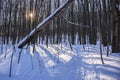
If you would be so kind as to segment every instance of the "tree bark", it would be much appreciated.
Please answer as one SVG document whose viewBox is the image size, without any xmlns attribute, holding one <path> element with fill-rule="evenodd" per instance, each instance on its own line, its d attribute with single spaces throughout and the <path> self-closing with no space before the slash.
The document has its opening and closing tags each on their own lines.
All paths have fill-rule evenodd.
<svg viewBox="0 0 120 80">
<path fill-rule="evenodd" d="M 119 12 L 120 14 L 119 7 L 118 8 L 120 1 L 118 0 L 111 0 L 112 11 L 113 23 L 113 29 L 112 33 L 113 31 L 112 36 L 112 53 L 119 53 L 120 51 L 120 36 L 119 38 L 120 34 L 119 32 L 120 28 L 120 16 Z"/>
</svg>

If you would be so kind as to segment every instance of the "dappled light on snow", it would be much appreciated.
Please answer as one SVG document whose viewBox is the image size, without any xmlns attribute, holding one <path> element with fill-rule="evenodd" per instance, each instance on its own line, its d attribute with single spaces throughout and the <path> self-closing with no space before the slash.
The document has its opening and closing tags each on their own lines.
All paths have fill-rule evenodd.
<svg viewBox="0 0 120 80">
<path fill-rule="evenodd" d="M 34 55 L 33 48 L 34 47 L 30 45 L 30 53 L 33 57 Z"/>
<path fill-rule="evenodd" d="M 51 53 L 53 55 L 59 58 L 59 60 L 63 62 L 64 63 L 66 63 L 70 61 L 75 54 L 74 52 L 69 49 L 68 50 L 65 46 L 61 46 L 64 48 L 62 48 L 59 46 L 56 47 L 56 45 L 52 45 L 54 46 L 49 46 L 48 49 Z"/>
<path fill-rule="evenodd" d="M 37 52 L 38 52 L 40 56 L 45 62 L 46 67 L 51 67 L 56 65 L 54 61 L 51 59 L 49 57 L 45 52 L 46 51 L 43 51 L 40 47 L 36 46 L 35 47 Z"/>
<path fill-rule="evenodd" d="M 71 56 L 64 54 L 60 54 L 59 56 L 61 61 L 65 62 L 64 63 L 68 62 L 73 58 Z"/>
<path fill-rule="evenodd" d="M 83 62 L 84 62 L 88 64 L 101 64 L 100 55 L 95 53 L 84 52 L 86 53 L 82 54 L 83 58 L 84 56 Z M 92 58 L 91 59 L 91 57 L 92 57 Z"/>
<path fill-rule="evenodd" d="M 5 58 L 10 58 L 12 54 L 13 50 L 11 47 L 10 49 L 9 49 L 4 52 L 0 54 L 0 63 L 4 62 L 5 60 Z"/>
<path fill-rule="evenodd" d="M 99 51 L 97 52 L 91 49 L 93 49 L 91 45 L 90 47 L 91 47 L 90 51 L 86 50 L 85 49 L 84 51 L 82 46 L 75 45 L 73 48 L 73 52 L 68 46 L 62 45 L 63 46 L 57 45 L 50 45 L 47 47 L 44 45 L 38 44 L 40 45 L 35 45 L 35 51 L 34 49 L 34 45 L 30 45 L 29 48 L 23 49 L 19 65 L 18 62 L 19 52 L 20 50 L 16 48 L 15 47 L 16 51 L 14 54 L 13 61 L 12 75 L 11 79 L 13 80 L 29 80 L 27 79 L 34 80 L 34 79 L 37 80 L 41 79 L 48 80 L 109 80 L 119 80 L 120 68 L 120 63 L 119 54 L 113 54 L 109 56 L 111 57 L 106 57 L 105 53 L 104 55 L 103 55 L 105 63 L 103 66 L 100 59 Z M 2 78 L 2 80 L 10 80 L 10 78 L 8 76 L 9 74 L 11 57 L 13 49 L 9 47 L 7 51 L 0 54 L 0 78 Z M 95 49 L 100 48 L 94 46 Z M 4 57 L 6 53 L 6 58 L 4 58 Z M 84 47 L 87 49 L 89 48 Z"/>
<path fill-rule="evenodd" d="M 100 76 L 101 78 L 99 79 L 104 80 L 115 80 L 117 79 L 113 77 L 108 75 L 110 73 L 106 74 L 100 74 Z"/>
</svg>

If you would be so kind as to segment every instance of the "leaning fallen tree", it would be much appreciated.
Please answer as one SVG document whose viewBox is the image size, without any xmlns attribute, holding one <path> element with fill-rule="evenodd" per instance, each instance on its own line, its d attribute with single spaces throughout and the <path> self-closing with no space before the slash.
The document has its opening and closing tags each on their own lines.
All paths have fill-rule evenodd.
<svg viewBox="0 0 120 80">
<path fill-rule="evenodd" d="M 18 45 L 18 48 L 22 48 L 28 43 L 36 36 L 37 36 L 37 34 L 51 22 L 54 18 L 58 16 L 63 12 L 64 12 L 66 7 L 73 1 L 75 0 L 67 0 L 66 2 L 61 5 L 58 9 L 49 16 L 39 24 L 38 25 L 38 26 L 29 33 Z"/>
</svg>

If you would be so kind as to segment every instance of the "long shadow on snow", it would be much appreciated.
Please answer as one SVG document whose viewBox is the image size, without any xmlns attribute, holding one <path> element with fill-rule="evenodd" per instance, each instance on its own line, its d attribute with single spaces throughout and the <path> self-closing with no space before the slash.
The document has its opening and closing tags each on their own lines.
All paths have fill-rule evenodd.
<svg viewBox="0 0 120 80">
<path fill-rule="evenodd" d="M 62 48 L 58 46 L 51 46 L 48 48 L 52 51 L 56 51 L 55 52 L 57 51 L 56 55 L 57 54 L 58 54 L 60 59 L 63 63 L 66 63 L 70 61 L 76 54 L 68 48 L 63 46 L 62 47 Z M 52 49 L 51 50 L 51 48 L 52 48 Z"/>
<path fill-rule="evenodd" d="M 100 80 L 100 74 L 104 74 L 103 75 L 105 74 L 111 77 L 116 78 L 117 75 L 117 78 L 120 78 L 119 76 L 120 72 L 115 72 L 118 71 L 120 71 L 120 68 L 113 66 L 112 66 L 105 64 L 90 64 L 83 61 L 81 60 L 84 59 L 90 59 L 88 58 L 84 58 L 83 56 L 79 55 L 79 57 L 81 64 L 80 62 L 80 67 L 84 68 L 83 69 L 83 73 L 82 71 L 83 77 L 86 75 L 89 75 L 89 74 L 89 70 L 90 72 L 93 71 L 93 73 L 95 72 L 96 73 L 95 78 L 98 80 Z M 94 59 L 101 59 L 99 58 L 91 58 Z M 111 70 L 108 70 L 110 69 L 114 69 L 116 71 Z M 106 68 L 110 68 L 108 69 Z M 92 73 L 90 73 L 91 75 Z"/>
<path fill-rule="evenodd" d="M 39 46 L 40 48 L 45 51 L 46 55 L 47 53 L 49 57 L 53 60 L 58 63 L 58 60 L 59 60 L 57 56 L 56 55 L 52 55 L 52 54 L 49 50 L 44 47 L 40 45 Z M 59 61 L 61 64 L 62 62 Z"/>
</svg>

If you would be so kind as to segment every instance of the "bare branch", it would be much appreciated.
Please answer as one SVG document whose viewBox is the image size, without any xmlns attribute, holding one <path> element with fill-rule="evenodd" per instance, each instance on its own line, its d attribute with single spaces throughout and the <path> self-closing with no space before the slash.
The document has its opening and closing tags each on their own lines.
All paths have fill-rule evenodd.
<svg viewBox="0 0 120 80">
<path fill-rule="evenodd" d="M 85 27 L 90 28 L 90 26 L 88 25 L 78 24 L 70 21 L 66 18 L 63 16 L 62 16 L 67 22 L 73 25 L 74 25 L 79 28 L 84 28 Z"/>
</svg>

